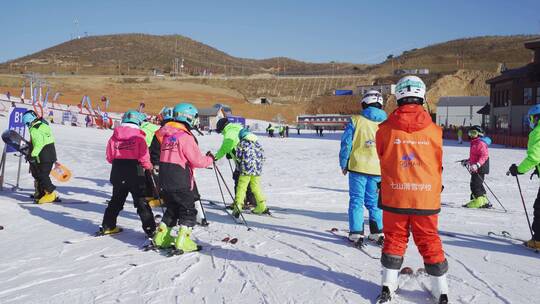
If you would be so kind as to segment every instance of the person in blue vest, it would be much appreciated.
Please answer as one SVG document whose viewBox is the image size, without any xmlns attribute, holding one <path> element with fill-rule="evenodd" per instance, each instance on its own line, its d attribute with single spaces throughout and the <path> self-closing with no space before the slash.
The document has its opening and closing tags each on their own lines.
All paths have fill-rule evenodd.
<svg viewBox="0 0 540 304">
<path fill-rule="evenodd" d="M 363 96 L 361 104 L 363 109 L 360 115 L 353 115 L 341 138 L 341 147 L 339 155 L 340 166 L 344 175 L 349 174 L 349 206 L 348 210 L 349 220 L 349 240 L 360 245 L 364 243 L 364 205 L 369 211 L 369 225 L 370 233 L 367 238 L 373 241 L 382 242 L 383 238 L 382 229 L 382 212 L 378 205 L 379 194 L 378 185 L 381 180 L 381 171 L 375 143 L 375 137 L 379 124 L 387 118 L 386 112 L 382 110 L 383 100 L 381 93 L 375 90 L 370 90 Z"/>
</svg>

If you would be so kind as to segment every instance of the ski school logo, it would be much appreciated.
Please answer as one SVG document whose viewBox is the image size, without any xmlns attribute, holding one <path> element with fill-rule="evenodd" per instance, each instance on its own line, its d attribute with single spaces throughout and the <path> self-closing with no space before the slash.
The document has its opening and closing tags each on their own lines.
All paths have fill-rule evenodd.
<svg viewBox="0 0 540 304">
<path fill-rule="evenodd" d="M 131 140 L 127 140 L 129 141 L 117 142 L 116 142 L 114 147 L 115 147 L 116 150 L 134 150 L 135 146 L 135 141 Z"/>
<path fill-rule="evenodd" d="M 176 146 L 178 139 L 174 136 L 170 136 L 172 137 L 167 137 L 164 141 L 162 145 L 162 149 L 165 150 L 173 150 Z"/>
<path fill-rule="evenodd" d="M 398 138 L 394 140 L 394 144 L 396 145 L 400 145 L 401 144 L 401 140 Z"/>
<path fill-rule="evenodd" d="M 415 167 L 420 165 L 420 162 L 414 152 L 411 152 L 402 156 L 400 162 L 400 166 L 403 168 L 410 168 Z"/>
</svg>

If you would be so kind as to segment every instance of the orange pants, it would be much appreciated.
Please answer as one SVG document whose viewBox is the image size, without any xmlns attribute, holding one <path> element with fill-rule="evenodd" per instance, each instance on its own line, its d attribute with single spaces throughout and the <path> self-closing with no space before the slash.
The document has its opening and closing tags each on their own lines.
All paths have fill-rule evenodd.
<svg viewBox="0 0 540 304">
<path fill-rule="evenodd" d="M 383 250 L 383 254 L 403 257 L 408 245 L 410 231 L 412 231 L 414 241 L 419 251 L 423 258 L 426 265 L 439 264 L 446 263 L 446 261 L 442 247 L 442 243 L 438 234 L 438 214 L 430 215 L 418 215 L 400 214 L 387 211 L 383 211 L 383 230 L 385 238 Z"/>
</svg>

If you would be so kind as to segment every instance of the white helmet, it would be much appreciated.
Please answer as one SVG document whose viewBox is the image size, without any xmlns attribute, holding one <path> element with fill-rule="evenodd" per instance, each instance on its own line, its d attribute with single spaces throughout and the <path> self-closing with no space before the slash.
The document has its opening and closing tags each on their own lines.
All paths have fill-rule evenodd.
<svg viewBox="0 0 540 304">
<path fill-rule="evenodd" d="M 375 90 L 369 90 L 364 94 L 361 102 L 368 105 L 379 104 L 380 104 L 381 107 L 383 104 L 383 99 L 382 95 L 379 91 Z"/>
<path fill-rule="evenodd" d="M 426 92 L 426 86 L 420 78 L 416 76 L 405 76 L 399 80 L 396 86 L 395 90 L 396 100 L 399 102 L 402 98 L 413 97 L 418 98 L 424 101 Z"/>
</svg>

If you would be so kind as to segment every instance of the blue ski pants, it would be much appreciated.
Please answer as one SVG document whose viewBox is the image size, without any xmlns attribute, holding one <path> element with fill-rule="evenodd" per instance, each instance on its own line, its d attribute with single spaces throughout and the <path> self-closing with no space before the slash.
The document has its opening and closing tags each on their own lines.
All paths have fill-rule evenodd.
<svg viewBox="0 0 540 304">
<path fill-rule="evenodd" d="M 380 176 L 375 176 L 352 172 L 349 172 L 349 198 L 350 196 L 348 213 L 349 217 L 349 232 L 364 232 L 364 205 L 369 212 L 369 224 L 371 233 L 378 233 L 382 232 L 383 225 L 382 222 L 382 211 L 378 206 L 378 199 L 379 193 L 377 185 L 381 180 Z"/>
</svg>

